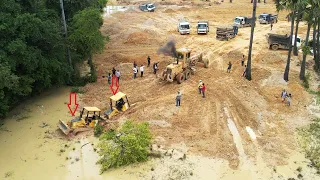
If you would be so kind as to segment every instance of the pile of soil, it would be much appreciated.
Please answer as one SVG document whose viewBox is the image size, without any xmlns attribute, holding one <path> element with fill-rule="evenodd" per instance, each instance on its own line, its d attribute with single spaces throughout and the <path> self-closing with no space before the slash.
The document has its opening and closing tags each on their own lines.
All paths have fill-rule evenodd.
<svg viewBox="0 0 320 180">
<path fill-rule="evenodd" d="M 130 34 L 129 35 L 126 41 L 125 40 L 125 44 L 147 44 L 149 45 L 153 43 L 157 43 L 157 40 L 152 37 L 149 33 L 145 32 L 141 31 L 143 32 L 134 32 Z"/>
</svg>

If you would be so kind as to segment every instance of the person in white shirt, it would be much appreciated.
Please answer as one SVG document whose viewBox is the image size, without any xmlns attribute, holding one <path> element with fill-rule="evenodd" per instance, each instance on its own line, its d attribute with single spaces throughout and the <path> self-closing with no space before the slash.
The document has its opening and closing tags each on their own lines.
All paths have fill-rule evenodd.
<svg viewBox="0 0 320 180">
<path fill-rule="evenodd" d="M 133 77 L 135 80 L 137 73 L 137 68 L 135 66 L 133 69 L 134 76 Z"/>
<path fill-rule="evenodd" d="M 115 74 L 118 79 L 118 83 L 119 83 L 120 77 L 120 71 L 118 69 Z"/>
<path fill-rule="evenodd" d="M 142 64 L 140 67 L 141 77 L 143 77 L 144 67 Z"/>
</svg>

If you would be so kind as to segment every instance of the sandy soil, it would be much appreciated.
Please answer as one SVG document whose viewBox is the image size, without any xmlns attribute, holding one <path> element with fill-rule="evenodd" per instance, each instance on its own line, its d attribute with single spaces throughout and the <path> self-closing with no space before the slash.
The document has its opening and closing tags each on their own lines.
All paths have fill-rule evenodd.
<svg viewBox="0 0 320 180">
<path fill-rule="evenodd" d="M 257 24 L 255 29 L 252 62 L 252 81 L 247 81 L 241 76 L 243 69 L 239 63 L 243 53 L 247 56 L 250 32 L 250 28 L 241 28 L 237 37 L 229 41 L 219 41 L 215 39 L 215 27 L 224 24 L 231 24 L 234 17 L 239 15 L 250 16 L 252 11 L 252 4 L 248 1 L 241 0 L 231 4 L 227 2 L 217 5 L 208 2 L 174 1 L 162 1 L 157 3 L 158 9 L 153 13 L 140 12 L 137 8 L 131 8 L 125 12 L 116 13 L 105 17 L 101 32 L 110 36 L 110 41 L 105 47 L 104 52 L 93 57 L 99 74 L 98 83 L 88 85 L 84 88 L 87 92 L 81 97 L 85 105 L 91 105 L 108 108 L 108 98 L 111 94 L 106 79 L 99 78 L 110 72 L 113 66 L 121 70 L 120 91 L 129 95 L 129 100 L 133 105 L 130 110 L 111 120 L 128 119 L 151 122 L 152 133 L 159 139 L 159 143 L 168 146 L 175 143 L 184 142 L 189 148 L 189 153 L 205 156 L 226 159 L 231 168 L 237 168 L 246 161 L 256 162 L 259 154 L 269 166 L 286 164 L 289 154 L 298 147 L 294 137 L 294 129 L 308 123 L 311 116 L 305 107 L 311 103 L 311 97 L 300 84 L 298 77 L 300 67 L 296 65 L 302 57 L 294 57 L 291 66 L 289 82 L 282 81 L 282 77 L 288 51 L 272 51 L 268 49 L 265 35 L 270 32 L 270 26 Z M 196 74 L 181 84 L 163 82 L 157 75 L 152 74 L 152 68 L 147 68 L 143 78 L 132 79 L 132 62 L 147 65 L 146 57 L 150 54 L 152 63 L 156 61 L 160 61 L 160 74 L 171 58 L 157 54 L 157 50 L 171 39 L 175 39 L 177 48 L 184 47 L 192 48 L 194 53 L 203 52 L 210 61 L 210 66 L 207 70 L 198 65 Z M 183 17 L 187 18 L 191 23 L 192 30 L 191 35 L 179 35 L 176 31 L 177 21 Z M 279 13 L 279 23 L 273 25 L 273 33 L 281 33 L 285 34 L 289 32 L 289 24 L 285 19 L 286 13 Z M 210 20 L 210 33 L 206 35 L 196 35 L 195 28 L 197 20 Z M 280 94 L 283 88 L 293 95 L 291 108 L 281 103 Z M 260 3 L 257 9 L 257 15 L 264 12 L 275 13 L 275 7 L 271 4 Z M 202 79 L 207 86 L 207 96 L 204 100 L 197 92 L 197 82 Z M 183 91 L 182 106 L 178 108 L 175 104 L 175 96 L 178 90 Z M 251 127 L 257 138 L 254 144 L 245 127 Z M 229 61 L 233 63 L 231 74 L 225 72 Z M 304 33 L 305 26 L 302 22 L 300 32 Z M 230 123 L 234 122 L 235 128 L 230 127 Z"/>
</svg>

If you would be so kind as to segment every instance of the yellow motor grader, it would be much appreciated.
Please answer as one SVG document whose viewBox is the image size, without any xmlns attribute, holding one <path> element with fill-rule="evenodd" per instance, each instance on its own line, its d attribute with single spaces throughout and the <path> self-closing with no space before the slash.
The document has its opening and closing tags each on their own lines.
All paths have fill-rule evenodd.
<svg viewBox="0 0 320 180">
<path fill-rule="evenodd" d="M 188 48 L 179 48 L 181 49 L 177 49 L 177 57 L 174 58 L 174 62 L 173 62 L 166 67 L 162 74 L 162 79 L 167 81 L 169 82 L 173 82 L 173 80 L 177 80 L 177 83 L 180 84 L 185 80 L 187 80 L 195 71 L 195 66 L 197 62 L 199 62 L 203 63 L 205 68 L 208 68 L 209 64 L 209 60 L 203 60 L 202 57 L 202 53 L 195 55 L 191 57 L 191 52 L 192 50 Z"/>
</svg>

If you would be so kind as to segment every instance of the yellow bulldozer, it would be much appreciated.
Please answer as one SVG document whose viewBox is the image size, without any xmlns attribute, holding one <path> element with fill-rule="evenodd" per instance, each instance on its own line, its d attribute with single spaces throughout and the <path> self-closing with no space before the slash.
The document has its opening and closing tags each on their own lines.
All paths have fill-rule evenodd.
<svg viewBox="0 0 320 180">
<path fill-rule="evenodd" d="M 121 92 L 117 92 L 116 94 L 110 97 L 110 109 L 105 112 L 105 116 L 109 119 L 114 116 L 118 114 L 122 111 L 123 112 L 129 109 L 130 106 L 127 95 Z"/>
<path fill-rule="evenodd" d="M 195 71 L 195 67 L 197 62 L 203 63 L 205 68 L 208 68 L 209 64 L 209 60 L 203 60 L 202 55 L 202 53 L 195 55 L 191 57 L 191 52 L 192 50 L 188 48 L 179 48 L 181 49 L 177 49 L 177 57 L 174 58 L 174 62 L 173 62 L 166 67 L 162 74 L 162 79 L 167 81 L 169 82 L 173 82 L 173 80 L 177 80 L 177 83 L 180 84 L 185 80 L 187 80 Z"/>
<path fill-rule="evenodd" d="M 72 120 L 68 123 L 66 124 L 64 121 L 60 120 L 59 119 L 58 127 L 61 129 L 63 133 L 67 135 L 71 134 L 71 133 L 75 135 L 80 132 L 87 131 L 93 128 L 97 125 L 99 120 L 104 120 L 100 115 L 101 111 L 99 108 L 95 107 L 84 107 L 80 113 L 80 116 Z"/>
</svg>

